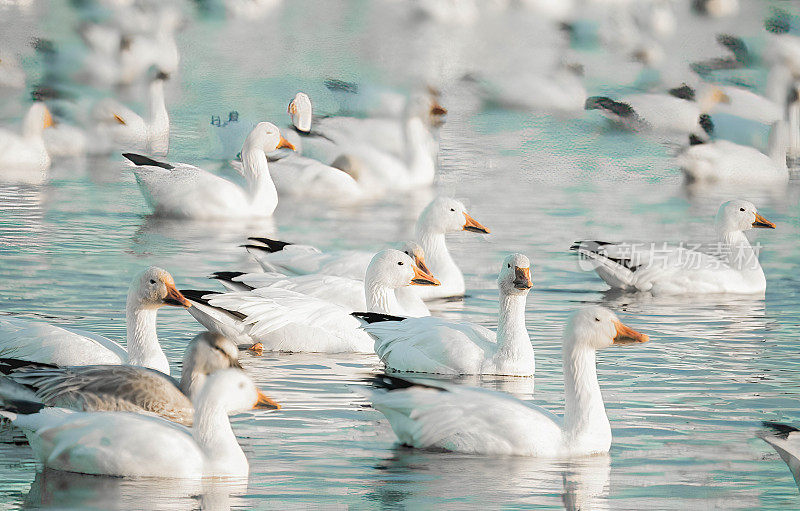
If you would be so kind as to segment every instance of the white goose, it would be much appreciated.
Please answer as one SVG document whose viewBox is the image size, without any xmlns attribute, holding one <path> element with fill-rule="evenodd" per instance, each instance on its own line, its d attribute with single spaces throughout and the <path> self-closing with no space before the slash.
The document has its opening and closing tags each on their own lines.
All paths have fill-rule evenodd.
<svg viewBox="0 0 800 511">
<path fill-rule="evenodd" d="M 427 265 L 441 283 L 435 291 L 415 289 L 418 295 L 425 300 L 463 295 L 465 291 L 464 277 L 447 249 L 446 234 L 454 232 L 465 231 L 484 233 L 491 232 L 470 216 L 461 202 L 449 198 L 437 197 L 421 213 L 416 223 L 415 230 L 416 240 L 424 251 Z M 263 242 L 263 246 L 255 245 L 247 245 L 247 249 L 266 271 L 283 272 L 299 275 L 313 273 L 342 276 L 362 280 L 370 256 L 368 253 L 352 251 L 326 253 L 307 245 L 298 245 L 261 238 L 250 238 L 256 241 Z"/>
<path fill-rule="evenodd" d="M 546 409 L 517 399 L 507 394 L 447 383 L 428 381 L 418 383 L 388 376 L 376 377 L 378 385 L 389 390 L 370 390 L 373 407 L 386 416 L 401 443 L 418 448 L 432 448 L 472 454 L 547 457 L 568 457 L 607 453 L 612 441 L 611 427 L 605 410 L 596 370 L 596 352 L 611 346 L 647 342 L 648 336 L 623 325 L 611 311 L 598 305 L 579 310 L 571 316 L 563 336 L 562 355 L 565 389 L 565 409 L 563 417 L 558 417 Z"/>
<path fill-rule="evenodd" d="M 525 324 L 525 309 L 526 299 L 532 284 L 530 277 L 530 263 L 527 257 L 521 254 L 514 254 L 505 258 L 498 279 L 500 301 L 498 328 L 496 333 L 476 324 L 459 322 L 437 318 L 399 318 L 382 315 L 354 313 L 368 323 L 363 327 L 375 340 L 375 351 L 389 369 L 396 371 L 464 375 L 485 374 L 515 376 L 532 376 L 536 370 L 534 352 Z"/>
<path fill-rule="evenodd" d="M 0 371 L 7 374 L 10 379 L 34 391 L 36 398 L 46 405 L 82 411 L 131 411 L 139 413 L 150 413 L 187 426 L 191 426 L 194 410 L 191 399 L 196 399 L 208 376 L 219 370 L 233 367 L 241 369 L 238 359 L 238 347 L 231 341 L 221 335 L 205 332 L 196 336 L 187 347 L 183 359 L 181 378 L 179 382 L 168 375 L 145 367 L 128 365 L 98 365 L 59 367 L 25 362 L 13 359 L 0 359 Z M 273 402 L 274 408 L 280 408 L 279 404 Z M 5 397 L 0 393 L 0 402 Z"/>
<path fill-rule="evenodd" d="M 43 133 L 46 128 L 53 126 L 53 119 L 47 107 L 42 102 L 34 102 L 29 109 L 23 121 L 21 135 L 7 130 L 0 129 L 0 175 L 5 172 L 28 172 L 32 173 L 39 172 L 45 172 L 50 166 L 51 160 L 44 143 Z"/>
<path fill-rule="evenodd" d="M 97 103 L 92 111 L 91 117 L 95 124 L 95 139 L 86 148 L 91 153 L 109 153 L 121 150 L 147 153 L 158 156 L 165 156 L 169 150 L 170 121 L 165 102 L 164 82 L 169 76 L 161 71 L 149 85 L 149 119 L 147 120 L 118 101 L 108 98 Z"/>
<path fill-rule="evenodd" d="M 29 406 L 6 404 L 0 413 L 25 433 L 38 460 L 47 468 L 81 473 L 122 477 L 196 478 L 207 477 L 246 477 L 249 471 L 249 464 L 232 430 L 228 417 L 228 413 L 267 406 L 272 407 L 270 401 L 255 386 L 250 378 L 240 369 L 232 368 L 219 371 L 210 376 L 194 402 L 195 409 L 192 430 L 187 429 L 163 418 L 124 412 L 76 412 L 60 408 L 41 408 L 33 414 Z"/>
<path fill-rule="evenodd" d="M 191 290 L 182 291 L 194 305 L 190 310 L 195 319 L 208 329 L 222 334 L 238 342 L 250 345 L 261 343 L 257 348 L 271 351 L 336 353 L 345 352 L 372 352 L 373 340 L 359 326 L 359 321 L 350 315 L 352 310 L 318 298 L 285 289 L 268 287 L 242 292 L 219 293 Z M 398 312 L 399 306 L 394 290 L 407 285 L 438 285 L 438 281 L 420 270 L 406 254 L 389 248 L 375 255 L 368 269 L 364 286 L 368 309 L 373 312 L 392 314 Z"/>
<path fill-rule="evenodd" d="M 775 225 L 758 214 L 754 204 L 743 200 L 732 200 L 722 204 L 716 216 L 716 231 L 720 242 L 718 246 L 719 254 L 708 254 L 682 247 L 663 247 L 656 243 L 620 244 L 592 241 L 577 242 L 571 247 L 583 258 L 587 259 L 601 278 L 611 287 L 625 291 L 641 291 L 664 295 L 720 293 L 763 294 L 766 288 L 766 279 L 758 258 L 743 231 L 758 228 L 774 229 Z"/>
<path fill-rule="evenodd" d="M 131 163 L 140 188 L 148 203 L 153 209 L 156 216 L 203 219 L 267 217 L 272 215 L 278 203 L 278 194 L 270 175 L 266 153 L 282 147 L 293 149 L 293 145 L 282 137 L 277 127 L 270 123 L 260 122 L 250 133 L 244 143 L 242 151 L 243 172 L 248 184 L 246 189 L 232 182 L 192 165 L 181 163 L 171 164 L 157 161 L 140 155 L 127 153 L 123 154 Z"/>
<path fill-rule="evenodd" d="M 11 317 L 0 317 L 0 357 L 17 359 L 59 366 L 72 366 L 98 364 L 127 364 L 148 367 L 169 375 L 170 370 L 168 361 L 158 342 L 156 323 L 158 309 L 164 305 L 186 307 L 192 306 L 175 287 L 173 277 L 166 271 L 156 267 L 150 267 L 135 278 L 131 284 L 128 294 L 126 308 L 127 334 L 127 350 L 112 340 L 96 334 L 76 329 L 55 326 L 47 323 Z"/>
<path fill-rule="evenodd" d="M 274 287 L 287 289 L 328 301 L 351 310 L 362 311 L 367 309 L 367 302 L 364 285 L 364 278 L 357 278 L 316 273 L 289 276 L 275 272 L 258 273 L 216 272 L 213 276 L 231 291 L 246 291 L 263 287 Z M 402 287 L 395 290 L 400 313 L 405 316 L 418 317 L 431 315 L 427 306 L 411 287 Z M 409 256 L 423 273 L 432 275 L 424 260 L 424 252 L 418 244 L 411 240 L 402 244 L 399 250 Z M 258 249 L 270 244 L 275 247 L 279 242 L 264 238 L 250 238 L 264 244 L 252 245 Z M 369 254 L 353 251 L 352 255 L 355 261 Z"/>
<path fill-rule="evenodd" d="M 800 430 L 793 426 L 779 423 L 769 422 L 762 423 L 767 429 L 756 434 L 775 449 L 791 471 L 797 485 L 800 486 Z"/>
<path fill-rule="evenodd" d="M 687 182 L 713 183 L 720 182 L 743 184 L 780 184 L 788 182 L 789 174 L 786 162 L 788 141 L 785 121 L 778 121 L 772 125 L 769 144 L 769 156 L 752 147 L 738 144 L 725 140 L 716 140 L 712 142 L 704 142 L 694 137 L 690 137 L 690 146 L 677 156 L 676 162 L 684 173 Z"/>
</svg>

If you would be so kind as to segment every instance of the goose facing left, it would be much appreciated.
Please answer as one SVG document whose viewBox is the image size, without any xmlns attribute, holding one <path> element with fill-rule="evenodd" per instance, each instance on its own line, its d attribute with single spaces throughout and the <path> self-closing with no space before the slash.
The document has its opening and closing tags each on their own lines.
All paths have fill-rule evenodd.
<svg viewBox="0 0 800 511">
<path fill-rule="evenodd" d="M 53 119 L 45 104 L 40 102 L 34 102 L 23 119 L 21 135 L 8 130 L 0 129 L 0 172 L 44 172 L 50 167 L 51 159 L 46 149 L 43 134 L 44 130 L 53 126 Z"/>
<path fill-rule="evenodd" d="M 129 153 L 123 154 L 130 162 L 142 193 L 156 216 L 203 219 L 270 217 L 278 204 L 278 194 L 269 172 L 266 154 L 280 148 L 294 149 L 293 145 L 281 136 L 279 129 L 271 123 L 261 122 L 255 126 L 245 140 L 242 150 L 242 173 L 248 183 L 244 188 L 232 182 L 190 164 L 160 162 L 141 155 Z"/>
<path fill-rule="evenodd" d="M 164 306 L 191 307 L 190 302 L 176 289 L 173 278 L 167 271 L 157 267 L 150 267 L 133 279 L 129 289 L 126 305 L 127 339 L 127 350 L 112 340 L 93 333 L 68 327 L 61 327 L 42 322 L 7 316 L 0 317 L 0 356 L 60 366 L 70 366 L 100 364 L 127 364 L 148 367 L 169 375 L 169 363 L 159 344 L 156 328 L 157 310 Z"/>
<path fill-rule="evenodd" d="M 38 460 L 47 468 L 80 473 L 124 477 L 198 478 L 205 477 L 246 477 L 249 471 L 248 461 L 237 441 L 228 417 L 230 413 L 269 406 L 267 399 L 242 370 L 232 368 L 219 371 L 210 376 L 194 401 L 195 411 L 191 430 L 159 417 L 123 412 L 76 412 L 60 408 L 40 408 L 31 414 L 36 404 L 12 402 L 0 406 L 0 415 L 9 419 L 25 433 Z"/>
<path fill-rule="evenodd" d="M 63 367 L 50 366 L 10 359 L 0 359 L 0 368 L 11 380 L 32 390 L 42 404 L 82 411 L 127 411 L 153 414 L 187 426 L 191 426 L 194 411 L 192 401 L 198 397 L 201 388 L 209 376 L 217 371 L 233 367 L 242 369 L 238 359 L 238 348 L 235 343 L 218 334 L 203 331 L 191 341 L 184 354 L 180 381 L 158 371 L 144 367 L 128 365 L 98 365 Z M 0 394 L 0 402 L 9 397 Z M 273 407 L 277 409 L 281 406 L 274 402 Z"/>
</svg>

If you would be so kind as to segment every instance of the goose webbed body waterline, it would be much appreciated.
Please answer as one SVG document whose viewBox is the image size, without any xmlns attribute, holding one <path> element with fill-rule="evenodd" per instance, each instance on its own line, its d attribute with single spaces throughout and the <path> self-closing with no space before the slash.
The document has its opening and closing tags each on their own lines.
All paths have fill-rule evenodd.
<svg viewBox="0 0 800 511">
<path fill-rule="evenodd" d="M 375 340 L 375 351 L 389 369 L 396 371 L 464 375 L 488 374 L 492 375 L 533 376 L 535 369 L 534 351 L 525 324 L 525 305 L 527 296 L 532 284 L 530 276 L 530 262 L 524 255 L 514 254 L 505 258 L 498 277 L 499 297 L 499 319 L 497 332 L 493 332 L 480 325 L 437 318 L 376 318 L 367 316 L 364 328 Z"/>
<path fill-rule="evenodd" d="M 159 417 L 125 412 L 76 412 L 60 408 L 43 408 L 34 413 L 27 407 L 4 404 L 0 409 L 0 415 L 8 419 L 25 433 L 38 460 L 47 468 L 89 474 L 125 477 L 197 478 L 206 477 L 246 477 L 249 471 L 249 464 L 233 432 L 227 414 L 254 408 L 271 407 L 269 401 L 240 369 L 231 368 L 219 371 L 210 376 L 194 402 L 195 410 L 191 430 Z"/>
<path fill-rule="evenodd" d="M 173 277 L 163 269 L 152 267 L 136 277 L 131 284 L 126 304 L 127 340 L 127 350 L 112 340 L 91 332 L 8 316 L 0 317 L 0 357 L 11 358 L 60 366 L 70 366 L 100 364 L 128 364 L 152 368 L 169 375 L 170 370 L 167 359 L 159 344 L 156 329 L 157 310 L 163 306 L 190 307 L 189 303 L 175 287 Z"/>
<path fill-rule="evenodd" d="M 606 413 L 596 371 L 596 351 L 612 346 L 647 342 L 648 337 L 622 324 L 613 313 L 602 307 L 590 306 L 573 313 L 564 331 L 562 346 L 562 359 L 564 371 L 565 410 L 563 417 L 558 417 L 548 410 L 503 393 L 438 381 L 408 380 L 387 376 L 377 378 L 377 389 L 367 391 L 374 408 L 386 416 L 401 443 L 417 448 L 436 449 L 472 454 L 529 456 L 533 457 L 562 458 L 608 453 L 612 440 L 611 427 Z"/>
</svg>

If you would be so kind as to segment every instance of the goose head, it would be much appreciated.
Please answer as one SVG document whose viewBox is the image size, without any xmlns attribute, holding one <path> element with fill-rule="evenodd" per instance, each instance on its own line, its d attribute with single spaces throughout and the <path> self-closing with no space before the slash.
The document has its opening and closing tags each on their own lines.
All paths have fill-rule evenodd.
<svg viewBox="0 0 800 511">
<path fill-rule="evenodd" d="M 231 340 L 217 333 L 204 332 L 194 337 L 188 346 L 183 356 L 180 389 L 191 398 L 201 388 L 207 376 L 219 370 L 233 367 L 242 369 L 238 359 L 238 346 Z"/>
<path fill-rule="evenodd" d="M 287 111 L 291 119 L 292 123 L 298 130 L 306 133 L 310 131 L 312 119 L 312 104 L 308 95 L 302 92 L 298 92 L 288 106 Z"/>
<path fill-rule="evenodd" d="M 405 241 L 400 246 L 400 251 L 409 256 L 414 262 L 417 268 L 428 274 L 432 274 L 425 261 L 424 252 L 423 248 L 417 243 L 413 241 Z"/>
<path fill-rule="evenodd" d="M 776 225 L 758 214 L 756 207 L 750 202 L 743 200 L 732 200 L 722 204 L 719 209 L 715 221 L 718 234 L 723 235 L 730 233 L 749 230 L 755 228 L 763 228 L 774 229 Z"/>
<path fill-rule="evenodd" d="M 27 113 L 23 121 L 23 134 L 27 137 L 40 137 L 45 129 L 54 126 L 54 122 L 51 114 L 48 108 L 43 102 L 37 101 L 32 104 Z"/>
<path fill-rule="evenodd" d="M 209 376 L 200 393 L 199 401 L 204 402 L 212 401 L 223 406 L 224 410 L 229 414 L 252 409 L 275 409 L 280 408 L 279 404 L 268 397 L 257 388 L 251 378 L 242 370 L 238 368 L 221 369 Z"/>
<path fill-rule="evenodd" d="M 278 127 L 271 123 L 267 122 L 259 122 L 253 129 L 245 140 L 242 151 L 243 155 L 250 150 L 257 149 L 263 150 L 266 154 L 281 148 L 295 149 L 294 145 L 289 142 L 282 136 Z"/>
<path fill-rule="evenodd" d="M 447 113 L 447 109 L 438 102 L 439 92 L 431 88 L 424 92 L 419 92 L 411 95 L 408 100 L 405 109 L 405 114 L 406 118 L 418 118 L 424 121 L 426 125 L 437 126 L 442 125 L 444 117 Z"/>
<path fill-rule="evenodd" d="M 191 303 L 175 287 L 174 279 L 167 270 L 152 266 L 134 278 L 130 289 L 128 301 L 143 309 L 156 309 L 164 306 L 191 307 Z"/>
<path fill-rule="evenodd" d="M 527 295 L 533 285 L 531 280 L 530 271 L 530 261 L 524 254 L 515 253 L 505 258 L 502 267 L 498 276 L 498 285 L 500 292 L 506 295 Z"/>
<path fill-rule="evenodd" d="M 441 283 L 427 272 L 420 269 L 408 255 L 398 250 L 392 249 L 387 249 L 377 253 L 372 259 L 366 270 L 366 281 L 384 286 L 390 289 L 395 289 L 410 285 L 437 285 Z"/>
<path fill-rule="evenodd" d="M 563 341 L 564 347 L 572 349 L 580 348 L 598 351 L 612 346 L 644 343 L 649 340 L 648 335 L 639 332 L 623 324 L 614 313 L 604 307 L 598 306 L 588 306 L 573 313 L 568 322 Z"/>
<path fill-rule="evenodd" d="M 454 199 L 443 197 L 437 197 L 424 209 L 419 218 L 417 225 L 418 231 L 421 229 L 425 232 L 437 234 L 443 234 L 460 231 L 468 231 L 482 233 L 490 233 L 490 230 L 482 225 L 469 215 L 462 203 Z"/>
</svg>

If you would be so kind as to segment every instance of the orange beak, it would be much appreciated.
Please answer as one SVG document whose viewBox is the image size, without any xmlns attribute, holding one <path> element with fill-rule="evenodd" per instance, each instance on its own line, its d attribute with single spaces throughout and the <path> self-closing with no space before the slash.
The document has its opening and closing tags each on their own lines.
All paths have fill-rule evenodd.
<svg viewBox="0 0 800 511">
<path fill-rule="evenodd" d="M 45 109 L 44 117 L 43 122 L 43 129 L 45 129 L 54 126 L 54 121 L 51 114 L 49 110 Z"/>
<path fill-rule="evenodd" d="M 173 284 L 166 283 L 167 293 L 162 302 L 166 305 L 190 308 L 192 304 L 175 288 Z"/>
<path fill-rule="evenodd" d="M 515 267 L 515 278 L 513 282 L 515 288 L 520 290 L 532 288 L 532 282 L 530 276 L 530 268 L 525 268 Z"/>
<path fill-rule="evenodd" d="M 114 118 L 119 124 L 126 125 L 126 123 L 121 117 L 116 114 L 113 115 Z"/>
<path fill-rule="evenodd" d="M 468 231 L 482 233 L 490 233 L 490 230 L 482 225 L 473 218 L 468 214 L 465 211 L 464 214 L 466 221 L 463 227 L 463 230 Z"/>
<path fill-rule="evenodd" d="M 447 114 L 448 112 L 446 108 L 445 108 L 437 102 L 434 101 L 433 105 L 431 107 L 430 114 L 436 116 L 442 116 Z"/>
<path fill-rule="evenodd" d="M 755 220 L 752 225 L 753 228 L 765 228 L 774 229 L 777 227 L 774 223 L 767 220 L 760 215 L 756 213 Z"/>
<path fill-rule="evenodd" d="M 410 283 L 412 285 L 440 285 L 440 282 L 431 275 L 417 267 L 413 267 L 414 275 Z"/>
<path fill-rule="evenodd" d="M 253 352 L 254 353 L 260 357 L 263 353 L 264 348 L 262 343 L 261 342 L 257 342 L 248 348 L 248 350 Z"/>
<path fill-rule="evenodd" d="M 276 410 L 281 408 L 280 404 L 270 398 L 263 393 L 258 389 L 258 399 L 252 409 L 276 409 Z"/>
<path fill-rule="evenodd" d="M 282 136 L 280 136 L 280 140 L 277 146 L 277 149 L 283 148 L 287 148 L 293 150 L 291 151 L 296 151 L 296 149 L 294 145 L 287 140 Z"/>
<path fill-rule="evenodd" d="M 425 262 L 424 257 L 415 255 L 413 256 L 415 265 L 423 272 L 429 275 L 432 275 L 432 273 L 427 266 Z"/>
<path fill-rule="evenodd" d="M 294 102 L 294 100 L 292 100 L 289 104 L 287 109 L 287 113 L 290 115 L 296 115 L 297 111 L 297 108 Z"/>
<path fill-rule="evenodd" d="M 623 345 L 639 343 L 644 343 L 649 340 L 649 336 L 645 334 L 640 333 L 618 321 L 615 322 L 616 331 L 616 335 L 613 340 L 613 345 Z"/>
</svg>

